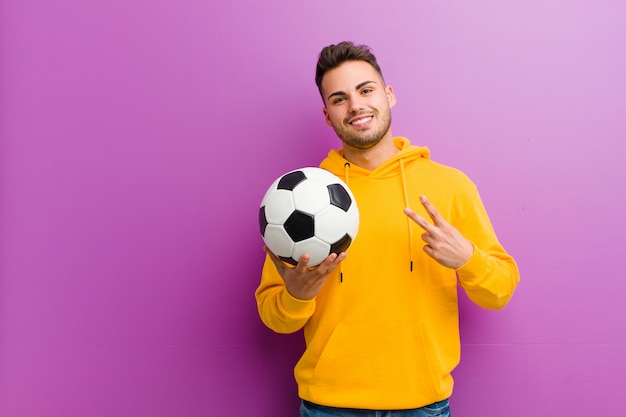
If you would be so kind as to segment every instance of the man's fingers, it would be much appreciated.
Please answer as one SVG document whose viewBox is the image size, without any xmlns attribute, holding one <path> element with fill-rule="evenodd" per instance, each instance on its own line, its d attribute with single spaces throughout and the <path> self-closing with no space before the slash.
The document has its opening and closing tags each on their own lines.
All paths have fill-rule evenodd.
<svg viewBox="0 0 626 417">
<path fill-rule="evenodd" d="M 438 225 L 442 223 L 445 223 L 445 220 L 443 219 L 438 211 L 435 207 L 424 195 L 420 196 L 420 201 L 434 223 L 436 225 Z"/>
<path fill-rule="evenodd" d="M 405 214 L 408 216 L 427 232 L 431 232 L 433 229 L 433 225 L 432 225 L 424 218 L 415 212 L 411 209 L 407 207 L 407 208 L 404 209 Z"/>
<path fill-rule="evenodd" d="M 346 258 L 347 254 L 343 252 L 337 255 L 333 253 L 328 256 L 322 263 L 314 267 L 309 266 L 311 257 L 306 253 L 300 257 L 296 266 L 288 265 L 272 252 L 265 245 L 264 249 L 267 254 L 275 265 L 278 273 L 283 280 L 289 293 L 296 298 L 304 300 L 314 298 L 319 292 L 326 279 L 333 270 Z"/>
<path fill-rule="evenodd" d="M 264 250 L 276 266 L 279 271 L 289 268 L 294 270 L 297 274 L 301 275 L 310 270 L 316 270 L 321 275 L 325 275 L 329 273 L 342 261 L 346 258 L 347 254 L 343 252 L 339 255 L 332 253 L 320 264 L 314 267 L 309 267 L 310 255 L 306 254 L 302 255 L 295 266 L 287 265 L 265 245 Z"/>
<path fill-rule="evenodd" d="M 266 246 L 264 246 L 264 250 L 268 255 L 275 265 L 278 271 L 282 271 L 286 269 L 286 268 L 290 268 L 294 269 L 297 273 L 302 274 L 307 270 L 309 261 L 310 261 L 310 257 L 306 254 L 302 256 L 299 260 L 298 264 L 294 267 L 288 266 L 276 255 Z"/>
<path fill-rule="evenodd" d="M 310 261 L 310 256 L 306 254 L 305 254 L 300 257 L 300 258 L 295 268 L 297 272 L 301 274 L 305 272 L 307 270 L 309 261 Z"/>
<path fill-rule="evenodd" d="M 337 254 L 331 253 L 323 262 L 316 267 L 319 274 L 324 276 L 330 274 L 336 267 L 346 257 L 346 253 Z"/>
</svg>

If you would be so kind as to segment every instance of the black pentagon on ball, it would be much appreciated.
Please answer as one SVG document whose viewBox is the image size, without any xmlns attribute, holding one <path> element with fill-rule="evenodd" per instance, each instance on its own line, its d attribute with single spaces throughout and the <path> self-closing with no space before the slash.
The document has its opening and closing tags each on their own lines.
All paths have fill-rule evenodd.
<svg viewBox="0 0 626 417">
<path fill-rule="evenodd" d="M 352 238 L 347 234 L 345 234 L 342 238 L 333 244 L 331 245 L 330 252 L 331 253 L 340 254 L 338 253 L 344 252 L 348 249 L 351 244 L 352 240 Z"/>
<path fill-rule="evenodd" d="M 331 204 L 338 207 L 347 212 L 351 205 L 352 201 L 346 189 L 340 184 L 332 184 L 327 186 L 329 192 L 330 200 Z"/>
<path fill-rule="evenodd" d="M 298 242 L 310 238 L 314 236 L 314 218 L 310 215 L 300 211 L 295 210 L 288 218 L 283 225 L 284 229 L 294 242 Z"/>
<path fill-rule="evenodd" d="M 306 179 L 305 174 L 301 171 L 294 171 L 284 175 L 279 181 L 277 188 L 279 189 L 283 189 L 292 191 L 297 185 Z"/>
<path fill-rule="evenodd" d="M 268 222 L 265 215 L 265 206 L 264 206 L 260 208 L 259 213 L 259 223 L 261 235 L 264 236 L 266 228 L 268 224 Z"/>
</svg>

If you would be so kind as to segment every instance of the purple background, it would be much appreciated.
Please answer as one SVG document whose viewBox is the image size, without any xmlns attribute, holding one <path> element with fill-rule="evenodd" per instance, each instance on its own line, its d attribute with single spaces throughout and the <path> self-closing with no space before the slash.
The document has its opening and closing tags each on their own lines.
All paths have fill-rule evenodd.
<svg viewBox="0 0 626 417">
<path fill-rule="evenodd" d="M 501 241 L 518 261 L 523 279 L 510 305 L 500 313 L 481 310 L 461 297 L 463 354 L 452 409 L 462 417 L 619 415 L 626 414 L 626 315 L 624 266 L 626 193 L 626 53 L 626 2 L 605 0 L 446 1 L 282 1 L 114 0 L 0 1 L 0 417 L 294 416 L 298 406 L 292 369 L 303 348 L 302 335 L 276 335 L 260 324 L 253 295 L 263 258 L 256 211 L 266 187 L 283 171 L 317 163 L 339 142 L 325 124 L 313 79 L 316 57 L 322 46 L 345 39 L 371 45 L 399 99 L 393 114 L 393 132 L 430 147 L 433 159 L 462 169 L 477 183 Z"/>
</svg>

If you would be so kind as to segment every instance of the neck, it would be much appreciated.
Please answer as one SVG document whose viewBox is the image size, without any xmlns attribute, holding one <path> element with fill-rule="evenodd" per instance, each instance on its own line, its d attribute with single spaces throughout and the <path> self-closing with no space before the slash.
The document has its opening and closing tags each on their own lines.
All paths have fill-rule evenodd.
<svg viewBox="0 0 626 417">
<path fill-rule="evenodd" d="M 359 149 L 344 145 L 343 150 L 343 157 L 351 163 L 368 170 L 372 171 L 392 157 L 396 155 L 399 151 L 395 144 L 391 135 L 389 135 L 373 147 L 368 149 Z"/>
</svg>

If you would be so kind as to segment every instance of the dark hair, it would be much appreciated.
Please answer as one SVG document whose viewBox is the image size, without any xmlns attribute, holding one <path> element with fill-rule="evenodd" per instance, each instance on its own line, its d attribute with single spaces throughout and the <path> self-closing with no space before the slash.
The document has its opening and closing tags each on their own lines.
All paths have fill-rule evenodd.
<svg viewBox="0 0 626 417">
<path fill-rule="evenodd" d="M 321 85 L 323 76 L 326 72 L 335 68 L 348 61 L 364 61 L 368 63 L 383 77 L 381 69 L 377 62 L 376 58 L 369 47 L 364 45 L 356 45 L 352 42 L 344 41 L 334 45 L 325 46 L 320 53 L 317 64 L 315 77 L 315 81 L 321 94 Z"/>
</svg>

